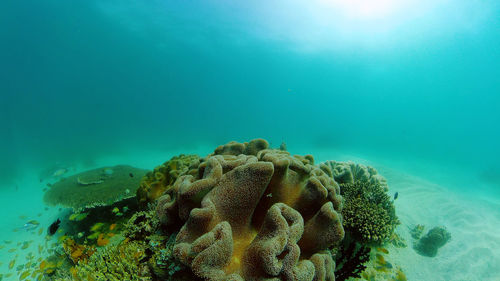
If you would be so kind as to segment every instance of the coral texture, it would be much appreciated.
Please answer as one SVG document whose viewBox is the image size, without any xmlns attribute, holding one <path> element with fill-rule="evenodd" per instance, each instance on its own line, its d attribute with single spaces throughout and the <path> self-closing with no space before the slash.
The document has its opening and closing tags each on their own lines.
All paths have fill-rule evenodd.
<svg viewBox="0 0 500 281">
<path fill-rule="evenodd" d="M 117 166 L 101 168 L 88 171 L 64 178 L 52 185 L 48 191 L 44 194 L 44 202 L 50 205 L 61 205 L 65 207 L 72 208 L 75 212 L 79 212 L 87 208 L 92 208 L 98 206 L 106 206 L 128 198 L 134 197 L 141 178 L 146 174 L 146 170 L 136 168 L 126 165 L 117 165 Z"/>
<path fill-rule="evenodd" d="M 374 184 L 379 184 L 387 192 L 387 183 L 386 179 L 377 172 L 376 169 L 370 166 L 366 166 L 361 164 L 357 164 L 351 161 L 344 162 L 332 161 L 328 161 L 324 163 L 323 162 L 322 167 L 327 166 L 332 170 L 332 175 L 336 182 L 340 184 L 344 183 L 348 183 L 352 184 L 356 181 L 367 182 Z"/>
<path fill-rule="evenodd" d="M 156 216 L 154 216 L 153 212 L 149 211 L 148 212 L 144 211 L 141 211 L 136 213 L 129 219 L 125 225 L 125 229 L 122 235 L 132 240 L 146 240 L 146 238 L 154 234 L 158 227 L 159 222 Z"/>
<path fill-rule="evenodd" d="M 428 233 L 422 237 L 418 241 L 414 246 L 414 249 L 421 255 L 429 257 L 434 257 L 437 255 L 438 249 L 445 245 L 451 238 L 451 234 L 443 227 L 433 227 Z"/>
<path fill-rule="evenodd" d="M 75 267 L 73 279 L 78 281 L 82 280 L 115 281 L 121 280 L 140 281 L 152 280 L 151 274 L 146 264 L 141 261 L 145 256 L 146 245 L 139 242 L 129 242 L 100 249 L 89 258 L 86 262 L 77 264 Z"/>
<path fill-rule="evenodd" d="M 172 157 L 170 160 L 157 167 L 152 171 L 147 173 L 142 179 L 140 183 L 140 186 L 137 191 L 137 197 L 140 203 L 144 204 L 145 203 L 152 202 L 161 196 L 165 190 L 166 190 L 175 182 L 179 175 L 188 173 L 192 169 L 197 167 L 199 163 L 199 157 L 196 155 L 182 155 Z"/>
<path fill-rule="evenodd" d="M 332 172 L 331 176 L 340 184 L 340 193 L 344 200 L 344 207 L 342 211 L 343 219 L 343 225 L 347 233 L 359 242 L 371 244 L 380 244 L 389 240 L 399 222 L 395 213 L 395 209 L 390 197 L 387 193 L 388 187 L 386 179 L 377 173 L 373 167 L 347 162 L 328 161 L 320 165 L 327 174 L 330 168 Z"/>
<path fill-rule="evenodd" d="M 171 188 L 159 199 L 156 212 L 167 230 L 177 225 L 182 226 L 176 238 L 173 255 L 190 268 L 198 276 L 210 280 L 334 280 L 335 263 L 327 249 L 338 244 L 345 236 L 341 220 L 342 199 L 339 193 L 339 187 L 327 173 L 315 165 L 312 156 L 292 156 L 286 151 L 269 149 L 266 140 L 257 139 L 243 144 L 234 142 L 218 147 L 214 153 L 201 160 L 196 174 L 181 175 Z"/>
</svg>

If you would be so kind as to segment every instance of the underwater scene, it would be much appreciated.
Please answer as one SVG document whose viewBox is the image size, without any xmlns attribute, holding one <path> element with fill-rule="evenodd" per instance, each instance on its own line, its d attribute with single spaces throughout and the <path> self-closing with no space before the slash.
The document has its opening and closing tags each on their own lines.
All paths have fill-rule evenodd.
<svg viewBox="0 0 500 281">
<path fill-rule="evenodd" d="M 163 0 L 49 0 L 28 2 L 7 0 L 0 2 L 0 238 L 0 281 L 17 280 L 57 281 L 176 280 L 242 281 L 246 280 L 329 281 L 500 281 L 500 1 L 432 0 L 197 0 L 185 1 Z"/>
</svg>

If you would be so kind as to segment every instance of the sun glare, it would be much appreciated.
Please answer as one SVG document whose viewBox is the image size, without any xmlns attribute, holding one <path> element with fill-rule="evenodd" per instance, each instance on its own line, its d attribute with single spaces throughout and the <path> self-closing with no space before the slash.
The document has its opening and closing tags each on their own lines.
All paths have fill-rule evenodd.
<svg viewBox="0 0 500 281">
<path fill-rule="evenodd" d="M 400 1 L 392 0 L 320 0 L 320 3 L 333 9 L 340 14 L 346 17 L 361 20 L 370 20 L 381 19 L 390 16 L 395 13 L 398 8 Z"/>
</svg>

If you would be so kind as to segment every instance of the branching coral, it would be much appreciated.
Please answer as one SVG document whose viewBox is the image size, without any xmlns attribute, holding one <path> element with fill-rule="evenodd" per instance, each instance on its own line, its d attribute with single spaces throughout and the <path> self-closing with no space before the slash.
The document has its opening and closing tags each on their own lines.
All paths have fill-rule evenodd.
<svg viewBox="0 0 500 281">
<path fill-rule="evenodd" d="M 179 175 L 188 173 L 192 169 L 196 168 L 199 163 L 199 157 L 195 155 L 180 155 L 172 158 L 168 161 L 157 167 L 151 172 L 149 172 L 142 178 L 139 189 L 137 191 L 137 197 L 140 203 L 146 203 L 154 201 L 162 195 L 165 190 L 166 190 L 175 182 Z"/>
<path fill-rule="evenodd" d="M 325 171 L 314 165 L 312 156 L 292 156 L 286 151 L 267 149 L 268 145 L 265 140 L 254 140 L 248 143 L 240 144 L 233 142 L 217 148 L 214 153 L 201 161 L 196 174 L 180 176 L 172 187 L 159 199 L 156 212 L 163 224 L 169 229 L 177 224 L 182 226 L 176 238 L 174 254 L 182 263 L 190 267 L 197 276 L 212 280 L 334 280 L 335 263 L 327 249 L 340 242 L 344 235 L 340 214 L 342 203 L 338 185 Z"/>
<path fill-rule="evenodd" d="M 107 281 L 116 281 L 120 280 L 141 281 L 152 280 L 151 275 L 147 266 L 143 261 L 146 245 L 139 242 L 130 242 L 98 249 L 86 262 L 77 264 L 74 270 L 74 279 L 80 281 L 86 280 Z"/>
<path fill-rule="evenodd" d="M 395 228 L 399 223 L 395 213 L 395 209 L 389 197 L 381 186 L 375 183 L 357 181 L 354 183 L 346 183 L 340 185 L 342 195 L 345 200 L 344 208 L 342 212 L 344 219 L 344 226 L 347 232 L 360 242 L 367 243 L 380 244 L 388 240 L 391 236 Z"/>
<path fill-rule="evenodd" d="M 50 188 L 44 195 L 44 202 L 50 205 L 61 205 L 65 207 L 73 208 L 77 213 L 87 208 L 92 208 L 98 206 L 107 206 L 124 199 L 133 197 L 139 185 L 140 179 L 146 174 L 146 170 L 140 169 L 125 165 L 116 166 L 96 169 L 84 172 L 65 178 L 54 184 Z"/>
<path fill-rule="evenodd" d="M 134 214 L 128 221 L 125 225 L 125 229 L 123 233 L 124 236 L 132 240 L 145 240 L 149 236 L 155 233 L 159 225 L 158 217 L 154 216 L 154 212 L 148 211 L 150 212 L 141 211 Z"/>
<path fill-rule="evenodd" d="M 399 222 L 395 213 L 395 209 L 393 203 L 387 193 L 388 189 L 387 182 L 373 167 L 356 164 L 352 162 L 344 162 L 328 161 L 320 166 L 327 174 L 329 169 L 333 173 L 329 174 L 340 184 L 340 190 L 344 200 L 344 207 L 342 211 L 344 227 L 347 233 L 355 238 L 358 242 L 372 244 L 380 244 L 386 241 L 390 238 Z"/>
<path fill-rule="evenodd" d="M 343 162 L 332 161 L 328 161 L 320 165 L 324 168 L 326 172 L 326 166 L 330 168 L 332 172 L 332 176 L 337 183 L 341 184 L 348 183 L 352 184 L 357 181 L 364 182 L 368 182 L 374 184 L 378 184 L 387 192 L 387 183 L 386 179 L 377 172 L 376 169 L 370 166 L 366 166 L 361 164 L 357 164 L 351 161 Z"/>
</svg>

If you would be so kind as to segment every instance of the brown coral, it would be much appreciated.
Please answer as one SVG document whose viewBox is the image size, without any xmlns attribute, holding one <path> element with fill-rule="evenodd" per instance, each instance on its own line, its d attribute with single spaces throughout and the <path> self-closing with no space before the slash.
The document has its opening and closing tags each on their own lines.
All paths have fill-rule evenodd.
<svg viewBox="0 0 500 281">
<path fill-rule="evenodd" d="M 199 163 L 199 157 L 195 155 L 182 155 L 172 157 L 170 160 L 157 167 L 152 171 L 147 173 L 142 179 L 139 187 L 137 191 L 137 197 L 140 203 L 146 203 L 154 201 L 158 198 L 175 182 L 179 175 L 187 173 L 192 169 L 197 167 Z"/>
<path fill-rule="evenodd" d="M 248 143 L 240 144 L 233 142 L 217 148 L 213 154 L 202 160 L 196 175 L 184 175 L 179 177 L 173 186 L 160 198 L 156 210 L 161 222 L 169 226 L 179 223 L 183 225 L 177 236 L 174 251 L 176 257 L 185 264 L 191 267 L 194 273 L 201 277 L 212 280 L 334 280 L 333 272 L 335 265 L 327 249 L 343 239 L 344 234 L 339 213 L 342 207 L 338 186 L 328 174 L 314 165 L 312 156 L 292 156 L 285 151 L 267 149 L 268 145 L 265 140 L 254 140 Z"/>
</svg>

